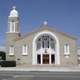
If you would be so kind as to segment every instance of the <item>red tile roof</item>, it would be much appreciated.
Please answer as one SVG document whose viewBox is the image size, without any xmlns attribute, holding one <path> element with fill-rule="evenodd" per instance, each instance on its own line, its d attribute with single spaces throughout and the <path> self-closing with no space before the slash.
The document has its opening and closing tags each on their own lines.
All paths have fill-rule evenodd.
<svg viewBox="0 0 80 80">
<path fill-rule="evenodd" d="M 28 33 L 24 35 L 17 37 L 19 38 L 14 39 L 14 41 L 18 40 L 31 35 L 35 33 L 39 32 L 45 29 L 46 29 L 51 31 L 62 35 L 72 39 L 77 40 L 77 38 L 68 34 L 65 33 L 55 29 L 49 26 L 41 26 L 41 27 Z"/>
</svg>

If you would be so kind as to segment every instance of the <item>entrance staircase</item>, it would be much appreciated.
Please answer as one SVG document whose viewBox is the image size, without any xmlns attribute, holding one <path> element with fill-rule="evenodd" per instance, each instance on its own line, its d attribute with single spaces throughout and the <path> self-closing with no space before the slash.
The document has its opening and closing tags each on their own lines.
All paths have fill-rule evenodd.
<svg viewBox="0 0 80 80">
<path fill-rule="evenodd" d="M 26 64 L 19 64 L 21 65 L 17 65 L 17 67 L 24 68 L 53 68 L 66 67 L 73 67 L 69 65 L 53 65 L 55 64 L 50 65 L 48 64 L 38 65 Z"/>
</svg>

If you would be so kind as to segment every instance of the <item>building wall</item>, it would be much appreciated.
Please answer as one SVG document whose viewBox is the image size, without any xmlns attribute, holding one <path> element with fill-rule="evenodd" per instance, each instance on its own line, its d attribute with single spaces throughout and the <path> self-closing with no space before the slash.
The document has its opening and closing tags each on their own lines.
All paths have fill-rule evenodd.
<svg viewBox="0 0 80 80">
<path fill-rule="evenodd" d="M 17 33 L 7 33 L 6 36 L 6 60 L 14 60 L 14 56 L 10 56 L 9 53 L 9 49 L 12 44 L 14 47 L 14 41 L 13 41 L 15 37 L 18 37 L 20 35 Z"/>
<path fill-rule="evenodd" d="M 72 39 L 61 35 L 51 31 L 52 33 L 56 35 L 59 40 L 60 50 L 60 64 L 63 65 L 68 65 L 66 64 L 73 65 L 77 65 L 78 64 L 77 57 L 78 59 L 77 52 L 77 41 L 76 41 Z M 17 62 L 18 63 L 19 62 L 18 59 L 20 59 L 20 65 L 21 64 L 26 64 L 24 63 L 31 64 L 32 64 L 32 50 L 33 46 L 32 45 L 34 37 L 40 32 L 36 32 L 38 33 L 35 33 L 29 36 L 23 38 L 14 42 L 15 52 L 14 58 Z M 70 48 L 70 54 L 69 58 L 66 58 L 64 54 L 64 46 L 66 43 L 69 44 Z M 26 44 L 28 48 L 28 55 L 27 56 L 23 56 L 22 53 L 22 47 L 25 43 Z M 45 30 L 42 31 L 49 31 L 45 29 Z"/>
</svg>

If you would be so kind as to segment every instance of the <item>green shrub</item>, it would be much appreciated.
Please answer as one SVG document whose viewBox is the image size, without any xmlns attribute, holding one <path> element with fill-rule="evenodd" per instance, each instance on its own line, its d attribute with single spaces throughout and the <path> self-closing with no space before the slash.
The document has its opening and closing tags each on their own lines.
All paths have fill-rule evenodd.
<svg viewBox="0 0 80 80">
<path fill-rule="evenodd" d="M 0 56 L 2 56 L 2 60 L 6 60 L 6 53 L 2 51 L 0 51 Z"/>
<path fill-rule="evenodd" d="M 79 63 L 79 58 L 78 61 Z"/>
<path fill-rule="evenodd" d="M 16 61 L 2 61 L 1 63 L 1 67 L 16 67 Z"/>
<path fill-rule="evenodd" d="M 2 60 L 1 62 L 0 60 L 0 66 L 1 64 Z"/>
</svg>

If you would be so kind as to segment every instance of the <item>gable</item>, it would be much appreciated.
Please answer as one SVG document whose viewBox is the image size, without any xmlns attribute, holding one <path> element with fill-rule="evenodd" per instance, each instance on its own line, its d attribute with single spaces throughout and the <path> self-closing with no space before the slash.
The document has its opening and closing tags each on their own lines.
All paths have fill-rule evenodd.
<svg viewBox="0 0 80 80">
<path fill-rule="evenodd" d="M 61 35 L 72 39 L 77 40 L 77 38 L 68 34 L 65 33 L 55 29 L 49 26 L 41 26 L 41 27 L 35 30 L 33 30 L 33 31 L 26 34 L 22 36 L 20 36 L 17 38 L 13 40 L 16 41 L 18 40 L 26 37 L 34 34 L 41 31 L 46 29 L 50 31 L 54 32 Z"/>
</svg>

